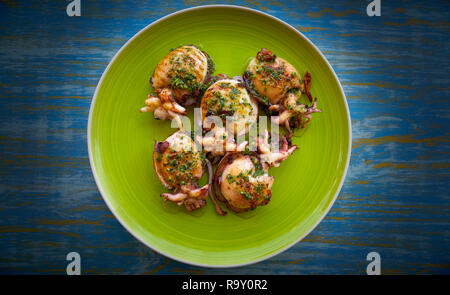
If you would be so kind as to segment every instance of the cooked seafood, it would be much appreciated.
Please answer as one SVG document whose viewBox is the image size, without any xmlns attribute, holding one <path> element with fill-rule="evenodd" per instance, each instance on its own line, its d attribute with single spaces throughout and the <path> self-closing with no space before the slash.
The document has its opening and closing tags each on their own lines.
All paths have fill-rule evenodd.
<svg viewBox="0 0 450 295">
<path fill-rule="evenodd" d="M 184 204 L 188 211 L 195 210 L 205 205 L 208 194 L 209 184 L 199 188 L 198 183 L 204 172 L 205 161 L 202 153 L 197 151 L 194 143 L 190 136 L 182 131 L 177 131 L 169 137 L 163 142 L 155 142 L 153 157 L 154 168 L 160 182 L 172 192 L 161 194 L 165 201 L 171 201 L 180 205 Z"/>
<path fill-rule="evenodd" d="M 291 155 L 297 147 L 294 145 L 289 147 L 287 138 L 283 136 L 281 149 L 278 151 L 272 151 L 268 141 L 268 133 L 267 130 L 263 139 L 258 139 L 258 153 L 252 152 L 232 152 L 225 155 L 220 162 L 215 172 L 213 180 L 213 186 L 215 195 L 218 199 L 226 204 L 227 208 L 237 213 L 254 209 L 258 206 L 266 205 L 270 200 L 272 193 L 271 188 L 274 181 L 274 176 L 269 176 L 268 171 L 271 166 L 278 167 L 280 163 Z"/>
<path fill-rule="evenodd" d="M 211 153 L 212 156 L 221 156 L 230 151 L 244 151 L 248 144 L 248 142 L 244 141 L 241 143 L 236 143 L 233 136 L 232 138 L 224 127 L 219 127 L 215 126 L 211 131 L 203 136 L 197 135 L 196 140 L 198 144 L 202 145 L 203 149 L 205 153 Z"/>
<path fill-rule="evenodd" d="M 204 94 L 201 102 L 202 116 L 203 123 L 210 116 L 218 116 L 222 121 L 223 125 L 227 127 L 228 131 L 234 134 L 240 135 L 248 132 L 250 126 L 256 123 L 258 111 L 258 107 L 256 101 L 250 97 L 245 87 L 239 81 L 231 79 L 224 79 L 216 82 L 209 87 Z M 226 120 L 227 116 L 230 120 L 230 125 L 226 126 Z"/>
<path fill-rule="evenodd" d="M 271 112 L 279 114 L 279 117 L 272 122 L 285 126 L 288 131 L 291 132 L 291 128 L 304 127 L 310 122 L 312 113 L 321 112 L 317 107 L 317 97 L 314 102 L 310 107 L 300 103 L 299 98 L 302 93 L 306 94 L 311 102 L 313 102 L 312 95 L 310 94 L 311 80 L 311 75 L 308 71 L 302 79 L 299 73 L 295 67 L 285 60 L 277 56 L 267 49 L 263 48 L 250 62 L 243 76 L 247 88 L 252 97 L 253 97 L 268 107 Z"/>
<path fill-rule="evenodd" d="M 207 53 L 198 49 L 197 47 L 191 45 L 189 46 L 182 46 L 173 50 L 161 60 L 155 69 L 150 82 L 157 95 L 149 95 L 145 103 L 145 107 L 141 108 L 141 112 L 153 112 L 155 117 L 162 120 L 175 118 L 180 114 L 185 115 L 186 111 L 185 106 L 195 103 L 205 90 L 204 85 L 214 70 L 214 65 L 211 59 Z"/>
<path fill-rule="evenodd" d="M 290 138 L 288 143 L 288 138 L 284 135 L 281 140 L 281 148 L 277 150 L 271 148 L 269 141 L 269 134 L 267 130 L 266 130 L 263 138 L 257 137 L 257 145 L 260 159 L 264 163 L 266 163 L 271 166 L 278 167 L 282 161 L 286 160 L 297 148 L 296 144 L 290 146 Z"/>
<path fill-rule="evenodd" d="M 211 130 L 208 135 L 196 139 L 203 144 L 205 151 L 210 152 L 215 155 L 222 155 L 227 151 L 243 151 L 248 142 L 244 142 L 238 145 L 234 140 L 234 135 L 241 135 L 247 133 L 252 125 L 257 122 L 258 106 L 255 100 L 250 97 L 246 89 L 240 81 L 233 79 L 224 78 L 226 79 L 220 79 L 211 85 L 204 94 L 201 103 L 202 119 L 203 125 L 205 130 Z M 220 123 L 209 119 L 218 118 Z"/>
<path fill-rule="evenodd" d="M 262 165 L 257 154 L 245 154 L 238 152 L 232 152 L 225 155 L 220 162 L 214 175 L 213 186 L 215 195 L 220 201 L 225 203 L 228 209 L 238 213 L 256 208 L 256 206 L 262 206 L 267 204 L 270 200 L 272 194 L 271 189 L 274 178 L 268 175 L 268 165 Z"/>
<path fill-rule="evenodd" d="M 256 145 L 249 146 L 247 141 L 239 142 L 257 122 L 258 114 L 258 101 L 266 107 L 270 113 L 279 115 L 271 119 L 273 123 L 285 126 L 290 133 L 292 128 L 305 127 L 311 120 L 311 113 L 320 112 L 317 108 L 317 98 L 313 99 L 310 92 L 311 82 L 311 74 L 307 71 L 302 79 L 295 66 L 266 49 L 260 50 L 250 62 L 242 77 L 229 78 L 223 74 L 212 76 L 214 65 L 209 55 L 194 46 L 182 46 L 173 50 L 158 63 L 150 82 L 157 95 L 149 95 L 141 112 L 153 112 L 156 119 L 176 119 L 179 130 L 161 142 L 155 141 L 153 156 L 153 163 L 158 179 L 170 192 L 160 194 L 166 200 L 185 206 L 188 211 L 196 210 L 206 205 L 206 199 L 209 195 L 218 214 L 225 215 L 216 198 L 225 204 L 228 209 L 238 213 L 254 209 L 258 206 L 265 206 L 271 200 L 274 177 L 269 175 L 269 167 L 277 167 L 298 148 L 290 142 L 291 136 L 271 134 L 266 130 L 262 137 L 249 136 L 249 140 L 257 145 L 255 151 L 248 151 Z M 196 143 L 183 128 L 181 115 L 187 115 L 186 107 L 197 102 L 201 99 L 201 116 L 195 117 L 195 126 L 202 126 L 201 132 L 194 131 Z M 199 182 L 203 175 L 206 166 L 208 173 L 208 184 L 199 187 Z M 311 103 L 311 107 L 300 102 L 302 93 L 306 95 Z M 212 165 L 218 162 L 214 175 Z M 199 148 L 199 144 L 203 147 L 203 152 Z"/>
</svg>

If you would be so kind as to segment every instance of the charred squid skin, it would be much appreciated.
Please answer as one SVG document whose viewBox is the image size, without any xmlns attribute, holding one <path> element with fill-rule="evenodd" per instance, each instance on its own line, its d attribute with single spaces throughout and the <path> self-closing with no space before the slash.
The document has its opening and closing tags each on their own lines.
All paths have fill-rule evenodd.
<svg viewBox="0 0 450 295">
<path fill-rule="evenodd" d="M 216 194 L 215 194 L 213 190 L 212 179 L 213 178 L 212 171 L 212 166 L 211 162 L 207 159 L 205 159 L 208 170 L 208 179 L 209 177 L 208 183 L 209 181 L 208 193 L 215 207 L 216 212 L 220 215 L 224 217 L 227 213 L 227 211 L 224 211 L 220 206 L 217 200 Z"/>
<path fill-rule="evenodd" d="M 255 208 L 256 207 L 251 207 L 243 209 L 244 208 L 238 208 L 231 205 L 230 203 L 226 202 L 225 204 L 227 208 L 228 209 L 236 213 L 239 213 L 246 212 Z"/>
<path fill-rule="evenodd" d="M 154 81 L 154 72 L 151 77 L 149 82 L 151 87 L 154 89 L 154 85 L 153 87 Z"/>
<path fill-rule="evenodd" d="M 228 202 L 227 201 L 222 194 L 221 190 L 220 188 L 222 175 L 228 164 L 230 164 L 236 159 L 242 155 L 241 153 L 237 152 L 228 152 L 222 159 L 219 163 L 215 171 L 213 178 L 213 188 L 216 196 L 218 200 L 224 203 L 228 206 Z"/>
<path fill-rule="evenodd" d="M 200 51 L 206 56 L 208 64 L 207 67 L 207 71 L 203 84 L 207 83 L 206 82 L 212 75 L 215 70 L 215 65 L 212 59 L 208 53 L 204 51 Z"/>
<path fill-rule="evenodd" d="M 225 74 L 216 74 L 218 75 L 210 76 L 206 79 L 205 80 L 204 85 L 203 83 L 204 88 L 201 94 L 201 96 L 203 96 L 207 89 L 213 84 L 218 81 L 224 80 L 228 79 L 228 76 Z"/>
<path fill-rule="evenodd" d="M 202 52 L 205 56 L 207 60 L 207 72 L 204 80 L 202 84 L 206 84 L 207 80 L 212 77 L 212 73 L 215 71 L 215 65 L 211 57 L 207 52 L 200 49 L 200 48 L 193 44 L 191 44 L 187 46 L 191 46 L 197 49 Z M 181 45 L 180 47 L 182 47 Z"/>
<path fill-rule="evenodd" d="M 156 155 L 164 153 L 165 150 L 169 145 L 169 143 L 165 141 L 163 142 L 159 142 L 155 140 L 155 143 L 154 148 L 156 152 L 153 153 L 153 167 L 160 182 L 163 186 L 169 189 L 171 189 L 171 186 L 168 185 L 162 176 L 158 169 Z M 165 147 L 164 150 L 164 151 L 161 151 L 161 147 Z M 167 147 L 166 145 L 167 143 Z"/>
<path fill-rule="evenodd" d="M 268 107 L 272 106 L 271 105 L 267 98 L 266 98 L 257 92 L 252 85 L 253 85 L 251 79 L 248 77 L 246 72 L 243 73 L 242 78 L 244 85 L 251 97 L 255 99 L 262 104 Z"/>
</svg>

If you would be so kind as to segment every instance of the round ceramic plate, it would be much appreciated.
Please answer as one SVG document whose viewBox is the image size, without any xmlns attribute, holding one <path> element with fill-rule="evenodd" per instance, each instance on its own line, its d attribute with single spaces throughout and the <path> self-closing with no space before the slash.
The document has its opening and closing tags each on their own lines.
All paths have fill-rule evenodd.
<svg viewBox="0 0 450 295">
<path fill-rule="evenodd" d="M 108 65 L 97 87 L 90 110 L 88 129 L 88 146 L 91 165 L 96 182 L 102 195 L 112 212 L 125 228 L 147 246 L 175 260 L 200 266 L 223 267 L 243 265 L 263 260 L 283 251 L 302 239 L 321 221 L 331 207 L 341 188 L 349 164 L 351 139 L 350 118 L 347 103 L 341 86 L 333 70 L 323 55 L 308 39 L 289 25 L 267 14 L 243 7 L 215 5 L 198 7 L 177 12 L 156 21 L 139 32 L 124 45 Z M 170 121 L 159 121 L 154 119 L 152 114 L 139 112 L 150 90 L 149 79 L 157 63 L 173 48 L 193 43 L 210 54 L 216 65 L 216 73 L 224 73 L 229 76 L 242 75 L 250 59 L 262 48 L 268 48 L 281 57 L 291 62 L 302 74 L 307 70 L 312 73 L 312 95 L 318 97 L 318 106 L 324 113 L 313 114 L 312 124 L 305 131 L 299 130 L 294 134 L 293 142 L 300 148 L 278 168 L 271 168 L 270 173 L 275 177 L 272 198 L 268 205 L 243 214 L 229 213 L 224 217 L 217 214 L 211 201 L 205 207 L 191 213 L 173 203 L 164 203 L 160 195 L 164 190 L 153 170 L 152 156 L 154 140 L 163 140 L 176 130 L 170 126 Z"/>
</svg>

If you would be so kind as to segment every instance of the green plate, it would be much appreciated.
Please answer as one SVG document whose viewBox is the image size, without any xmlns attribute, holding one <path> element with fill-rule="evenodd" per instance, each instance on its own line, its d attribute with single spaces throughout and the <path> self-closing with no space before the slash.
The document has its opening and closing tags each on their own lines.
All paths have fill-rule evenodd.
<svg viewBox="0 0 450 295">
<path fill-rule="evenodd" d="M 214 267 L 228 267 L 254 263 L 278 254 L 302 239 L 322 220 L 331 207 L 341 188 L 349 163 L 351 144 L 351 129 L 349 112 L 344 93 L 335 73 L 323 55 L 309 40 L 291 26 L 267 14 L 243 7 L 220 5 L 212 5 L 183 10 L 162 18 L 143 29 L 127 42 L 114 57 L 106 69 L 97 87 L 90 110 L 88 129 L 88 145 L 90 161 L 94 176 L 101 194 L 110 209 L 123 226 L 139 240 L 151 248 L 175 260 L 196 265 Z M 217 215 L 211 200 L 206 207 L 192 213 L 172 203 L 164 203 L 160 195 L 164 190 L 153 170 L 152 157 L 154 140 L 163 140 L 176 130 L 168 122 L 155 120 L 152 114 L 139 112 L 150 90 L 149 79 L 157 63 L 173 48 L 193 43 L 208 52 L 216 64 L 216 73 L 226 73 L 229 77 L 242 74 L 249 60 L 264 46 L 291 63 L 303 74 L 308 69 L 312 75 L 312 95 L 318 97 L 318 106 L 324 113 L 314 114 L 312 123 L 305 132 L 298 130 L 292 141 L 300 147 L 291 157 L 277 168 L 271 168 L 270 174 L 275 176 L 272 199 L 268 205 L 244 214 L 230 213 L 224 217 Z"/>
</svg>

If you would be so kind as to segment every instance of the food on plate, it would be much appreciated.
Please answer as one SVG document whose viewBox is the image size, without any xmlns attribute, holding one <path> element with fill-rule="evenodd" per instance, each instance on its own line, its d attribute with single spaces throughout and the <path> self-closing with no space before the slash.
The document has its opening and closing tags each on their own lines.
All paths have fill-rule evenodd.
<svg viewBox="0 0 450 295">
<path fill-rule="evenodd" d="M 177 121 L 179 130 L 160 143 L 156 140 L 153 153 L 153 162 L 155 171 L 159 180 L 170 192 L 160 194 L 166 200 L 185 206 L 188 211 L 196 210 L 206 205 L 206 197 L 210 197 L 218 214 L 223 215 L 227 213 L 220 206 L 218 200 L 225 204 L 228 209 L 236 213 L 248 211 L 267 204 L 271 200 L 274 177 L 269 175 L 269 167 L 277 167 L 298 148 L 291 143 L 292 128 L 304 127 L 310 122 L 312 113 L 321 112 L 317 107 L 317 98 L 313 99 L 310 92 L 311 82 L 311 74 L 306 72 L 303 79 L 293 65 L 266 49 L 260 50 L 250 62 L 243 75 L 230 78 L 224 74 L 213 76 L 214 66 L 209 55 L 194 46 L 181 46 L 171 52 L 158 63 L 150 82 L 157 95 L 149 95 L 141 112 L 153 112 L 156 119 L 173 119 Z M 258 102 L 266 107 L 270 114 L 278 115 L 272 118 L 272 123 L 285 126 L 289 133 L 287 137 L 269 133 L 267 129 L 261 136 L 248 136 L 249 141 L 237 142 L 243 139 L 253 126 L 264 128 L 258 120 Z M 202 128 L 200 133 L 196 132 L 189 134 L 183 127 L 181 116 L 188 114 L 185 107 L 200 102 L 201 118 L 197 118 L 195 123 Z M 206 168 L 208 175 L 208 184 L 199 187 L 199 182 Z M 311 103 L 310 107 L 300 101 L 302 93 L 306 95 Z M 213 165 L 218 164 L 213 174 Z"/>
<path fill-rule="evenodd" d="M 253 209 L 257 206 L 261 206 L 265 205 L 269 202 L 272 195 L 271 189 L 274 179 L 273 177 L 268 175 L 267 165 L 263 166 L 257 156 L 252 154 L 244 154 L 240 152 L 232 152 L 226 154 L 220 162 L 213 178 L 213 184 L 215 196 L 222 202 L 226 204 L 227 208 L 237 213 Z"/>
<path fill-rule="evenodd" d="M 202 98 L 201 105 L 202 117 L 203 123 L 210 116 L 218 116 L 222 121 L 223 127 L 227 126 L 227 131 L 233 134 L 240 135 L 248 132 L 250 126 L 256 123 L 258 111 L 258 106 L 256 101 L 250 97 L 244 85 L 239 81 L 232 79 L 223 79 L 214 83 L 207 89 Z M 227 116 L 230 120 L 229 126 L 226 125 L 226 120 Z"/>
<path fill-rule="evenodd" d="M 263 48 L 257 53 L 256 57 L 252 59 L 243 75 L 244 82 L 251 96 L 267 107 L 270 111 L 279 116 L 273 122 L 279 125 L 285 126 L 290 133 L 292 128 L 302 127 L 304 129 L 311 120 L 311 114 L 317 112 L 322 112 L 317 107 L 317 98 L 313 99 L 310 92 L 311 82 L 311 74 L 307 71 L 302 79 L 297 69 L 291 64 L 285 60 L 277 56 L 267 49 Z M 300 95 L 305 93 L 312 105 L 310 106 L 300 103 Z"/>
<path fill-rule="evenodd" d="M 283 136 L 281 149 L 278 151 L 272 151 L 269 144 L 268 137 L 268 132 L 266 131 L 264 138 L 258 140 L 258 152 L 231 152 L 226 154 L 219 163 L 214 175 L 212 184 L 214 193 L 218 200 L 226 204 L 227 208 L 237 213 L 255 209 L 258 206 L 264 206 L 270 201 L 272 194 L 271 188 L 274 181 L 274 176 L 269 176 L 268 171 L 271 166 L 278 167 L 280 163 L 293 153 L 297 147 L 294 145 L 289 147 L 287 137 Z"/>
<path fill-rule="evenodd" d="M 279 137 L 276 137 L 277 147 L 270 146 L 272 141 L 269 142 L 269 133 L 266 129 L 263 138 L 259 137 L 257 139 L 257 145 L 259 156 L 262 162 L 270 166 L 279 167 L 280 163 L 288 158 L 297 148 L 297 146 L 291 144 L 291 139 L 285 135 L 283 135 L 282 139 L 278 141 Z"/>
<path fill-rule="evenodd" d="M 281 101 L 291 89 L 300 89 L 302 86 L 300 74 L 295 67 L 283 59 L 277 56 L 267 49 L 263 49 L 257 53 L 256 57 L 251 60 L 244 74 L 244 79 L 253 87 L 248 87 L 251 94 L 263 104 L 269 106 L 279 104 Z"/>
<path fill-rule="evenodd" d="M 215 155 L 222 155 L 227 151 L 243 151 L 248 142 L 244 142 L 239 145 L 234 141 L 234 135 L 239 136 L 248 132 L 251 126 L 256 124 L 258 112 L 258 106 L 256 101 L 250 97 L 246 89 L 241 81 L 234 79 L 222 78 L 213 83 L 205 92 L 202 98 L 201 104 L 202 124 L 205 130 L 211 130 L 208 135 L 201 137 L 197 137 L 197 141 L 201 142 L 206 152 L 210 152 Z"/>
<path fill-rule="evenodd" d="M 153 153 L 153 163 L 156 174 L 161 184 L 171 191 L 170 193 L 162 193 L 161 195 L 165 201 L 169 201 L 174 202 L 180 205 L 184 204 L 188 211 L 195 210 L 206 205 L 206 199 L 208 195 L 209 183 L 199 188 L 198 183 L 204 172 L 205 160 L 202 153 L 196 149 L 194 142 L 189 135 L 182 131 L 177 131 L 164 141 L 160 142 L 156 141 Z"/>
<path fill-rule="evenodd" d="M 140 112 L 153 112 L 155 118 L 163 120 L 176 118 L 180 114 L 185 116 L 186 112 L 185 106 L 193 104 L 200 98 L 204 91 L 205 84 L 209 79 L 215 67 L 213 62 L 209 55 L 205 52 L 192 45 L 187 46 L 182 46 L 171 51 L 158 63 L 150 80 L 150 84 L 154 88 L 156 95 L 149 94 L 144 106 Z"/>
<path fill-rule="evenodd" d="M 234 138 L 228 133 L 224 127 L 219 127 L 215 126 L 211 131 L 202 136 L 197 134 L 196 138 L 196 142 L 203 147 L 204 152 L 209 154 L 217 160 L 217 157 L 223 156 L 227 151 L 244 151 L 248 145 L 248 141 L 237 143 Z M 216 161 L 213 162 L 216 163 Z"/>
</svg>

